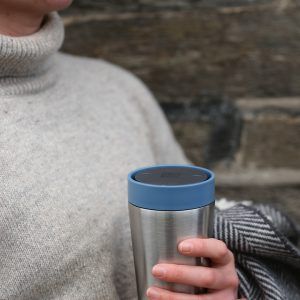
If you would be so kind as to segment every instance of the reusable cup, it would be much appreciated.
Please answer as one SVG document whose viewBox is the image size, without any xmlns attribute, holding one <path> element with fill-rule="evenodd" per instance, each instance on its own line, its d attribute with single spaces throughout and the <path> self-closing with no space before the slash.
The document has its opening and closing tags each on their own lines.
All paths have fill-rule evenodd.
<svg viewBox="0 0 300 300">
<path fill-rule="evenodd" d="M 187 165 L 160 165 L 133 170 L 128 176 L 128 194 L 130 223 L 135 269 L 139 300 L 146 300 L 146 289 L 153 285 L 173 291 L 192 294 L 204 293 L 203 289 L 181 284 L 169 283 L 156 279 L 151 272 L 154 265 L 158 263 L 169 263 L 189 265 L 207 265 L 207 259 L 184 256 L 178 252 L 178 244 L 185 239 L 195 237 L 212 237 L 214 215 L 214 174 L 208 169 Z"/>
</svg>

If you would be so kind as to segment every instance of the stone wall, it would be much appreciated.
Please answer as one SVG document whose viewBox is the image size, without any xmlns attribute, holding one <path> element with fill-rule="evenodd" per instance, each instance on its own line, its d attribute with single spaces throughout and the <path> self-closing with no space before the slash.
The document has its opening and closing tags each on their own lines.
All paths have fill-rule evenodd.
<svg viewBox="0 0 300 300">
<path fill-rule="evenodd" d="M 63 51 L 79 55 L 103 58 L 127 68 L 143 79 L 153 92 L 166 114 L 178 139 L 193 162 L 210 167 L 217 171 L 219 188 L 223 195 L 241 197 L 241 189 L 260 201 L 260 196 L 252 192 L 258 186 L 268 195 L 272 194 L 272 188 L 276 187 L 277 198 L 284 198 L 288 193 L 278 196 L 278 185 L 298 189 L 300 185 L 300 36 L 300 1 L 279 0 L 275 1 L 209 0 L 75 0 L 74 5 L 63 13 L 66 29 L 66 40 L 63 47 Z M 300 206 L 290 199 L 293 204 L 297 205 L 300 214 Z"/>
</svg>

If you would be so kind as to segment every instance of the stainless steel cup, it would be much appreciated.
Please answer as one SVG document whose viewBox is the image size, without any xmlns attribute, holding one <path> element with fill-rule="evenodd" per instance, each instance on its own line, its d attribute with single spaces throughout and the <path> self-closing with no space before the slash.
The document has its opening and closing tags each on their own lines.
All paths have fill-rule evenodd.
<svg viewBox="0 0 300 300">
<path fill-rule="evenodd" d="M 214 205 L 214 174 L 209 170 L 195 166 L 179 165 L 161 165 L 157 166 L 142 168 L 128 174 L 128 189 L 129 211 L 132 240 L 135 268 L 139 300 L 146 300 L 146 291 L 149 286 L 153 285 L 173 291 L 194 294 L 201 293 L 205 290 L 190 286 L 164 282 L 154 278 L 151 272 L 152 268 L 155 264 L 164 262 L 188 265 L 207 265 L 207 261 L 203 258 L 198 258 L 183 256 L 177 250 L 178 244 L 186 238 L 195 237 L 212 237 Z"/>
</svg>

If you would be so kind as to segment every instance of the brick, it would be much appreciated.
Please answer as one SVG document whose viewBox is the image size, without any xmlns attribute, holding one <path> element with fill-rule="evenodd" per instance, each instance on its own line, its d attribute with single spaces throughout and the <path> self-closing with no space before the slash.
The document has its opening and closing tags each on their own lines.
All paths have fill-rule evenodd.
<svg viewBox="0 0 300 300">
<path fill-rule="evenodd" d="M 243 123 L 239 150 L 236 156 L 236 165 L 243 168 L 252 168 L 256 169 L 267 168 L 279 168 L 300 169 L 300 98 L 282 98 L 280 99 L 244 99 L 236 102 L 242 115 Z"/>
<path fill-rule="evenodd" d="M 277 179 L 269 182 L 278 182 L 282 173 L 275 170 L 300 170 L 299 145 L 299 100 L 289 98 L 300 94 L 300 58 L 298 54 L 300 46 L 300 10 L 291 5 L 281 10 L 271 6 L 273 1 L 254 1 L 244 6 L 239 0 L 231 2 L 232 6 L 226 6 L 226 1 L 187 1 L 191 9 L 180 7 L 174 8 L 179 1 L 170 1 L 170 5 L 162 5 L 165 1 L 144 0 L 138 1 L 77 1 L 73 9 L 69 10 L 64 16 L 66 27 L 66 40 L 62 50 L 70 53 L 87 56 L 104 58 L 130 70 L 143 79 L 153 92 L 163 107 L 169 104 L 180 104 L 181 109 L 174 118 L 170 118 L 175 134 L 192 160 L 198 164 L 206 164 L 241 175 L 240 179 L 257 183 L 252 176 L 256 170 L 265 170 L 261 178 L 262 182 L 268 182 L 270 174 L 276 173 Z M 219 108 L 224 104 L 214 104 L 215 95 L 221 99 L 229 98 L 240 113 L 242 128 L 235 120 L 236 115 L 234 111 L 227 116 Z M 194 118 L 193 111 L 204 104 L 211 108 Z M 208 102 L 203 102 L 202 94 L 210 95 Z M 190 111 L 183 108 L 192 104 Z M 217 116 L 212 112 L 219 111 Z"/>
<path fill-rule="evenodd" d="M 211 126 L 208 122 L 184 121 L 171 122 L 172 126 L 177 139 L 184 149 L 187 156 L 194 164 L 198 165 L 203 166 L 207 165 L 207 153 L 210 136 Z"/>
<path fill-rule="evenodd" d="M 102 8 L 90 10 L 70 11 L 65 17 L 66 25 L 66 40 L 62 50 L 70 53 L 103 58 L 129 69 L 142 78 L 152 90 L 161 103 L 195 101 L 199 92 L 217 94 L 235 99 L 247 96 L 264 97 L 293 96 L 300 94 L 300 58 L 298 54 L 300 47 L 300 10 L 290 6 L 280 13 L 275 9 L 257 5 L 242 7 L 197 7 L 193 5 L 194 10 L 178 9 L 158 9 L 154 11 L 129 12 L 114 8 L 109 12 Z"/>
<path fill-rule="evenodd" d="M 205 7 L 209 6 L 220 7 L 238 8 L 250 6 L 250 8 L 254 4 L 262 6 L 267 4 L 268 5 L 277 7 L 281 8 L 286 6 L 287 4 L 285 0 L 280 1 L 272 0 L 254 0 L 250 1 L 236 0 L 227 1 L 229 0 L 100 0 L 74 0 L 73 7 L 87 8 L 91 8 L 91 7 L 95 9 L 100 8 L 107 8 L 105 9 L 120 7 L 124 10 L 128 9 L 139 8 L 151 8 L 155 7 L 162 8 L 166 7 L 170 8 L 171 7 L 175 8 L 182 7 L 189 7 L 193 8 L 198 7 Z"/>
</svg>

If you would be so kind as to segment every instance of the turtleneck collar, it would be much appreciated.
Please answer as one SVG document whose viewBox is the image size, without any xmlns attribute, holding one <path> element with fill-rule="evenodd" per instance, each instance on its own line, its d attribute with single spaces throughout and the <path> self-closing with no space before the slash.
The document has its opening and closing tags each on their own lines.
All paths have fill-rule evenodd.
<svg viewBox="0 0 300 300">
<path fill-rule="evenodd" d="M 53 57 L 60 47 L 63 41 L 64 35 L 64 30 L 62 22 L 57 13 L 52 13 L 47 15 L 42 26 L 39 31 L 31 35 L 23 37 L 15 37 L 0 35 L 0 95 L 21 95 L 39 92 L 54 84 L 56 79 L 55 64 Z"/>
</svg>

